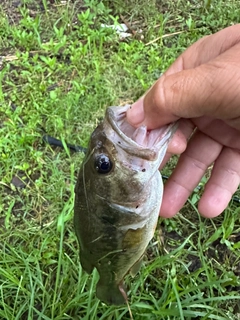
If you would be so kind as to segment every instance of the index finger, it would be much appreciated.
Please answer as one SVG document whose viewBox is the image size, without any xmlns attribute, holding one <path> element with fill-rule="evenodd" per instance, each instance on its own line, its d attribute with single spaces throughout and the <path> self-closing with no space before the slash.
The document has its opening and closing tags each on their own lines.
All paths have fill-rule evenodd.
<svg viewBox="0 0 240 320">
<path fill-rule="evenodd" d="M 211 75 L 210 79 L 205 79 L 206 74 L 211 74 L 212 68 L 217 73 L 219 68 L 210 65 L 203 69 L 195 70 L 197 66 L 203 65 L 230 49 L 240 42 L 240 23 L 222 30 L 215 34 L 201 39 L 188 48 L 170 67 L 158 81 L 149 90 L 146 95 L 133 104 L 131 108 L 127 112 L 127 121 L 134 126 L 138 126 L 144 121 L 145 115 L 145 110 L 151 119 L 146 122 L 148 127 L 155 127 L 175 121 L 180 117 L 188 117 L 188 115 L 178 115 L 172 108 L 178 109 L 180 107 L 175 103 L 180 101 L 182 106 L 188 113 L 189 109 L 182 102 L 186 101 L 193 106 L 195 102 L 190 98 L 195 98 L 191 90 L 194 85 L 194 81 L 202 85 L 203 89 L 212 87 L 210 80 L 213 79 L 217 80 L 219 77 L 216 75 Z M 201 98 L 202 93 L 199 93 L 197 98 Z M 182 99 L 181 93 L 186 100 Z M 225 73 L 229 75 L 228 69 Z M 202 98 L 206 97 L 205 93 Z M 235 56 L 238 56 L 236 51 Z M 228 83 L 230 81 L 225 79 Z"/>
</svg>

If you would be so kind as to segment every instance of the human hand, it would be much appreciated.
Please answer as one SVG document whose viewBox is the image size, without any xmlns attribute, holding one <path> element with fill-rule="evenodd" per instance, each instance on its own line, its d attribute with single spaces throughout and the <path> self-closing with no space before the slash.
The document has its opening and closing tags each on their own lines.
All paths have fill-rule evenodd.
<svg viewBox="0 0 240 320">
<path fill-rule="evenodd" d="M 160 215 L 164 217 L 171 217 L 179 211 L 191 193 L 198 184 L 208 167 L 213 164 L 211 176 L 205 187 L 204 192 L 198 204 L 199 211 L 203 216 L 211 218 L 220 214 L 227 206 L 240 182 L 240 24 L 224 29 L 213 35 L 202 38 L 190 47 L 177 59 L 157 82 L 149 90 L 146 95 L 134 103 L 127 113 L 127 121 L 136 127 L 143 123 L 150 129 L 156 128 L 179 119 L 179 128 L 171 142 L 164 163 L 168 161 L 172 153 L 182 153 L 175 169 L 165 186 L 162 205 Z"/>
</svg>

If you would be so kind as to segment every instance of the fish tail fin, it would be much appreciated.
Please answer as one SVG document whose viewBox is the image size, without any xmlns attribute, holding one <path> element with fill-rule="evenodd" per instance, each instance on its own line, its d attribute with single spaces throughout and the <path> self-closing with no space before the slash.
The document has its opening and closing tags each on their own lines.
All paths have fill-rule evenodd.
<svg viewBox="0 0 240 320">
<path fill-rule="evenodd" d="M 111 282 L 106 284 L 99 281 L 97 285 L 96 292 L 97 297 L 102 301 L 110 305 L 121 305 L 125 303 L 127 303 L 127 295 L 123 286 L 123 284 L 118 284 Z"/>
</svg>

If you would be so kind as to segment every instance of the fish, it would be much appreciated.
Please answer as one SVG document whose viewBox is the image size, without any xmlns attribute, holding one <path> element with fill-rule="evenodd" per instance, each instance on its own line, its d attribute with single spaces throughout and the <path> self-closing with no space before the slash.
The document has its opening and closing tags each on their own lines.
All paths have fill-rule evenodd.
<svg viewBox="0 0 240 320">
<path fill-rule="evenodd" d="M 126 112 L 131 105 L 108 107 L 104 118 L 91 135 L 87 152 L 80 168 L 75 189 L 74 218 L 74 225 L 80 249 L 80 262 L 83 269 L 90 275 L 95 267 L 100 275 L 96 288 L 96 296 L 103 302 L 109 305 L 120 305 L 127 302 L 127 296 L 124 279 L 127 274 L 134 276 L 139 271 L 145 251 L 154 234 L 158 219 L 163 193 L 163 184 L 159 167 L 165 155 L 170 140 L 176 129 L 175 123 L 153 130 L 148 130 L 145 125 L 135 128 L 126 121 Z"/>
</svg>

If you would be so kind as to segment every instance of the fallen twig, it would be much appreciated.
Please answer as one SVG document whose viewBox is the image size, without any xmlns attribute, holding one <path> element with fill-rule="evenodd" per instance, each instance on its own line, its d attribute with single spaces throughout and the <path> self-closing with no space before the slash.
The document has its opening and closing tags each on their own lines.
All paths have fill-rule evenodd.
<svg viewBox="0 0 240 320">
<path fill-rule="evenodd" d="M 133 29 L 126 19 L 121 15 L 120 16 L 120 17 L 122 21 L 127 27 L 130 32 L 131 30 L 131 32 L 134 36 L 138 33 L 134 30 Z"/>
<path fill-rule="evenodd" d="M 151 44 L 154 43 L 160 39 L 166 38 L 174 35 L 180 34 L 186 32 L 184 31 L 179 31 L 177 32 L 166 34 L 156 38 L 153 40 L 145 44 L 146 46 Z"/>
</svg>

